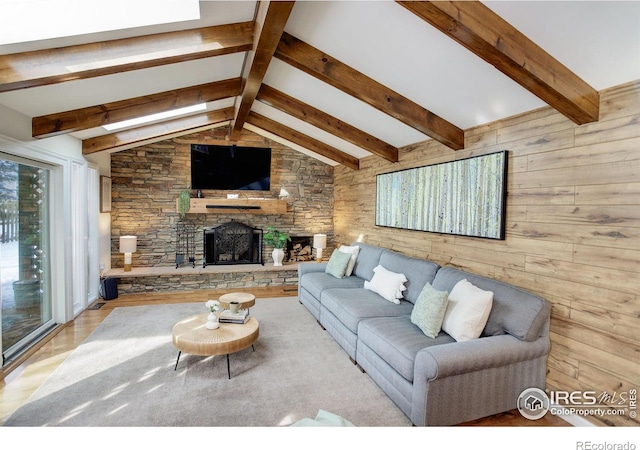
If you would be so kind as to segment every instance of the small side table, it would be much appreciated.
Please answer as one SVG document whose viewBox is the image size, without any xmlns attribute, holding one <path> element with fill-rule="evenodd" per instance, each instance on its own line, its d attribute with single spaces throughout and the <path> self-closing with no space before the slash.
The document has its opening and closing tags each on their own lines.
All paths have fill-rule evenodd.
<svg viewBox="0 0 640 450">
<path fill-rule="evenodd" d="M 221 307 L 225 309 L 230 309 L 230 302 L 239 302 L 239 309 L 247 309 L 255 305 L 255 295 L 250 293 L 240 292 L 232 292 L 220 296 L 219 301 Z"/>
</svg>

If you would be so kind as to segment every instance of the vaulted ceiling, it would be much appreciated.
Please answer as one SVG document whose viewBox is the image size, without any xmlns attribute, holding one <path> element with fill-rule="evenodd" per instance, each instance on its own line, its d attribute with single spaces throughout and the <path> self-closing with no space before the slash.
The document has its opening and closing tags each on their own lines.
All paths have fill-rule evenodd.
<svg viewBox="0 0 640 450">
<path fill-rule="evenodd" d="M 553 2 L 498 1 L 494 2 L 310 1 L 200 1 L 200 20 L 0 46 L 0 103 L 30 118 L 35 140 L 67 133 L 81 140 L 84 154 L 117 151 L 206 128 L 229 124 L 229 141 L 236 141 L 244 127 L 327 162 L 357 169 L 361 158 L 372 155 L 396 162 L 400 147 L 432 138 L 453 151 L 464 148 L 464 129 L 549 105 L 579 125 L 599 120 L 599 90 L 640 78 L 640 2 L 585 1 Z M 103 125 L 204 102 L 207 110 L 118 131 L 107 131 Z"/>
</svg>

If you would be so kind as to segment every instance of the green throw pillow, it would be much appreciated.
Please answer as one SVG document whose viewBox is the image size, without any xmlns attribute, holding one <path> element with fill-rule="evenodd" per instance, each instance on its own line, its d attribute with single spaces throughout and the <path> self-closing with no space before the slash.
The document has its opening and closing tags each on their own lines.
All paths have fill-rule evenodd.
<svg viewBox="0 0 640 450">
<path fill-rule="evenodd" d="M 433 288 L 430 283 L 427 283 L 419 295 L 413 308 L 411 315 L 411 322 L 419 327 L 423 331 L 425 335 L 431 338 L 435 338 L 440 332 L 446 311 L 448 300 L 448 291 L 438 291 Z"/>
<path fill-rule="evenodd" d="M 337 278 L 344 278 L 346 270 L 351 257 L 351 253 L 345 253 L 335 249 L 332 254 L 326 268 L 325 272 Z"/>
</svg>

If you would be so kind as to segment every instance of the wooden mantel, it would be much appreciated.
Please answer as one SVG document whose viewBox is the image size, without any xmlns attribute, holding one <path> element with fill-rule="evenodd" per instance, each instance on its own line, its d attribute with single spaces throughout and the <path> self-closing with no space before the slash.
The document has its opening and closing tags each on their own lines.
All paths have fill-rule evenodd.
<svg viewBox="0 0 640 450">
<path fill-rule="evenodd" d="M 287 204 L 286 200 L 272 199 L 248 198 L 231 199 L 227 198 L 191 198 L 190 205 L 189 214 L 225 213 L 228 214 L 259 214 L 263 215 L 270 214 L 283 214 L 287 212 Z M 178 204 L 179 200 L 177 198 L 176 203 L 176 211 L 178 211 Z"/>
</svg>

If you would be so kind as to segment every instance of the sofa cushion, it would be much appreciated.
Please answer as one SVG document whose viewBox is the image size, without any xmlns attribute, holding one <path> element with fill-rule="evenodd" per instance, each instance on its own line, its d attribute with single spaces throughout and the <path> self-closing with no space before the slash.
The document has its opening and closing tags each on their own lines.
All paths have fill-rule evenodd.
<svg viewBox="0 0 640 450">
<path fill-rule="evenodd" d="M 493 292 L 480 289 L 465 279 L 458 281 L 449 294 L 447 307 L 442 325 L 442 329 L 450 335 L 457 341 L 465 341 L 479 338 L 486 324 L 491 309 L 493 297 Z"/>
<path fill-rule="evenodd" d="M 358 246 L 347 246 L 343 245 L 338 248 L 342 252 L 350 254 L 350 260 L 345 273 L 346 276 L 351 276 L 359 253 L 360 247 Z"/>
<path fill-rule="evenodd" d="M 321 295 L 324 290 L 335 288 L 362 288 L 363 286 L 364 280 L 356 277 L 345 277 L 340 279 L 328 274 L 324 272 L 305 273 L 299 280 L 300 287 L 309 292 L 312 296 L 318 300 L 321 300 Z"/>
<path fill-rule="evenodd" d="M 427 347 L 455 342 L 453 338 L 441 331 L 435 339 L 427 337 L 418 327 L 411 323 L 410 316 L 398 316 L 396 317 L 383 317 L 366 319 L 361 321 L 358 328 L 358 340 L 365 344 L 408 381 L 413 382 L 414 374 L 414 363 L 416 355 L 420 350 Z"/>
<path fill-rule="evenodd" d="M 410 317 L 412 323 L 419 327 L 427 337 L 434 338 L 440 333 L 446 310 L 448 301 L 448 291 L 438 291 L 433 288 L 430 283 L 426 283 L 415 304 Z"/>
<path fill-rule="evenodd" d="M 357 332 L 358 323 L 364 318 L 391 316 L 410 315 L 413 305 L 405 300 L 400 300 L 400 304 L 394 304 L 384 299 L 377 294 L 367 289 L 362 288 L 360 289 L 329 289 L 322 292 L 321 302 L 324 308 L 332 314 L 353 333 Z"/>
<path fill-rule="evenodd" d="M 383 248 L 377 247 L 362 243 L 357 242 L 352 244 L 360 247 L 359 253 L 353 269 L 353 273 L 352 274 L 362 279 L 370 281 L 373 276 L 373 270 L 379 263 L 380 257 L 384 250 Z"/>
<path fill-rule="evenodd" d="M 374 274 L 371 281 L 364 281 L 364 288 L 375 292 L 385 299 L 395 304 L 399 304 L 401 299 L 406 288 L 404 284 L 407 280 L 404 274 L 392 272 L 380 265 L 379 265 L 374 268 Z"/>
<path fill-rule="evenodd" d="M 439 269 L 432 284 L 435 289 L 450 291 L 457 282 L 464 278 L 481 289 L 494 292 L 492 310 L 481 336 L 488 336 L 506 334 L 512 335 L 522 340 L 533 341 L 539 337 L 550 314 L 550 305 L 548 301 L 536 295 L 519 288 L 491 279 L 452 268 L 445 267 Z"/>
<path fill-rule="evenodd" d="M 414 304 L 426 283 L 432 283 L 440 266 L 432 261 L 408 256 L 389 250 L 385 250 L 380 257 L 380 264 L 392 271 L 402 273 L 406 276 L 408 281 L 405 284 L 407 289 L 404 293 L 404 298 Z"/>
<path fill-rule="evenodd" d="M 351 258 L 350 254 L 342 252 L 336 249 L 333 252 L 328 262 L 325 272 L 337 278 L 343 278 L 346 273 L 347 267 Z"/>
</svg>

